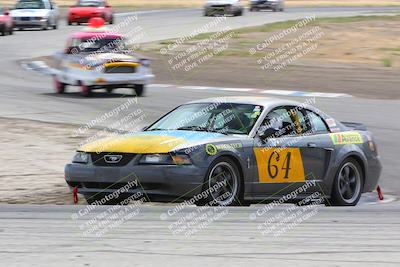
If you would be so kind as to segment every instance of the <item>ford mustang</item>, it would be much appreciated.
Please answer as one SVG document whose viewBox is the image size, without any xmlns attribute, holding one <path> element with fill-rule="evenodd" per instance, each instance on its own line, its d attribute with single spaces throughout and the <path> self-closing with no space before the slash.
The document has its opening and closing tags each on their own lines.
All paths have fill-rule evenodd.
<svg viewBox="0 0 400 267">
<path fill-rule="evenodd" d="M 382 169 L 373 135 L 361 124 L 338 121 L 308 104 L 271 98 L 255 97 L 227 97 L 194 101 L 177 107 L 141 131 L 98 140 L 84 145 L 78 149 L 71 163 L 65 166 L 65 178 L 68 185 L 84 195 L 89 203 L 105 204 L 114 202 L 109 196 L 105 202 L 104 197 L 124 187 L 123 193 L 129 195 L 142 192 L 151 200 L 176 201 L 192 200 L 195 204 L 236 205 L 273 201 L 293 192 L 298 193 L 289 202 L 297 203 L 317 192 L 322 195 L 326 204 L 330 205 L 351 206 L 357 204 L 362 193 L 375 190 Z"/>
</svg>

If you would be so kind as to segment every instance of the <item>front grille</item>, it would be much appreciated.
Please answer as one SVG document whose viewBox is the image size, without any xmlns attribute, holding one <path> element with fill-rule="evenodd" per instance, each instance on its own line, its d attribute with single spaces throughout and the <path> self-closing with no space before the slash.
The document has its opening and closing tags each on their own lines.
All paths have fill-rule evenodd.
<svg viewBox="0 0 400 267">
<path fill-rule="evenodd" d="M 112 67 L 105 67 L 104 73 L 135 73 L 136 71 L 136 67 L 128 66 L 114 66 Z"/>
<path fill-rule="evenodd" d="M 90 153 L 93 165 L 98 166 L 124 166 L 131 162 L 133 158 L 134 158 L 136 154 L 128 153 L 111 153 L 104 152 L 100 153 Z M 120 161 L 116 163 L 112 163 L 106 162 L 105 158 L 103 157 L 111 155 L 121 155 L 122 157 Z"/>
<path fill-rule="evenodd" d="M 30 21 L 30 17 L 21 17 L 21 19 L 20 17 L 21 21 Z"/>
</svg>

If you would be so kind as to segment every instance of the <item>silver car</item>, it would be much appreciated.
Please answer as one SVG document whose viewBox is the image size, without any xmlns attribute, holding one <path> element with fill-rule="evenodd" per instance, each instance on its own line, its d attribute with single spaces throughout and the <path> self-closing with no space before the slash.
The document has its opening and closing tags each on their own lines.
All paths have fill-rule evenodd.
<svg viewBox="0 0 400 267">
<path fill-rule="evenodd" d="M 16 4 L 15 9 L 11 11 L 11 15 L 13 19 L 14 23 L 14 27 L 18 29 L 31 28 L 40 28 L 46 30 L 49 28 L 57 29 L 58 25 L 59 13 L 57 5 L 53 2 L 49 0 L 19 0 Z"/>
<path fill-rule="evenodd" d="M 239 16 L 243 15 L 244 9 L 244 8 L 240 1 L 241 0 L 207 0 L 204 6 L 204 16 L 226 15 Z"/>
</svg>

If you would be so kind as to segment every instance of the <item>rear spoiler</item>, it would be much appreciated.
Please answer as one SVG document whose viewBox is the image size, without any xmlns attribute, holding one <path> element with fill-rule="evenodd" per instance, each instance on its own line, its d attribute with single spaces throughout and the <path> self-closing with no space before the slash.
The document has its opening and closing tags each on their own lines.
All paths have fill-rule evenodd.
<svg viewBox="0 0 400 267">
<path fill-rule="evenodd" d="M 344 125 L 349 128 L 353 130 L 366 131 L 367 131 L 367 129 L 365 125 L 361 123 L 349 122 L 340 122 Z"/>
</svg>

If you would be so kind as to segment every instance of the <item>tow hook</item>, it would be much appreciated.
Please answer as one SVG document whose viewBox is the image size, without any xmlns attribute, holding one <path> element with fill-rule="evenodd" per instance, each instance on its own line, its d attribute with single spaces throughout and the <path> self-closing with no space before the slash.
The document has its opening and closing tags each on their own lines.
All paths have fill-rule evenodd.
<svg viewBox="0 0 400 267">
<path fill-rule="evenodd" d="M 74 187 L 72 191 L 73 195 L 73 200 L 74 204 L 78 203 L 78 187 Z"/>
<path fill-rule="evenodd" d="M 376 188 L 379 200 L 383 200 L 384 198 L 380 187 L 378 184 L 377 188 Z"/>
</svg>

